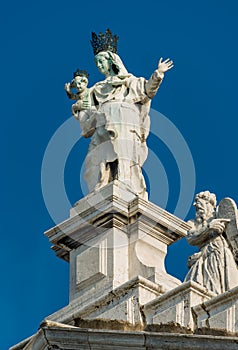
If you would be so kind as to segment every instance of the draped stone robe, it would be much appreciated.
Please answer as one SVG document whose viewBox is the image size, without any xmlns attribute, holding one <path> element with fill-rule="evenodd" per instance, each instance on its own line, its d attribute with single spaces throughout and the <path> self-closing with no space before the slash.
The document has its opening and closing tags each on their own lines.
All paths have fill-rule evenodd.
<svg viewBox="0 0 238 350">
<path fill-rule="evenodd" d="M 86 168 L 85 177 L 90 192 L 105 185 L 112 180 L 117 179 L 121 181 L 136 193 L 145 196 L 146 187 L 141 168 L 147 157 L 148 151 L 146 143 L 146 139 L 149 133 L 150 121 L 148 113 L 149 111 L 151 100 L 155 95 L 162 80 L 163 76 L 156 70 L 148 81 L 143 78 L 138 78 L 130 74 L 123 76 L 111 76 L 103 81 L 97 83 L 90 89 L 91 97 L 94 107 L 90 110 L 80 112 L 80 122 L 82 130 L 90 124 L 95 124 L 95 130 L 93 134 L 86 159 L 85 168 Z"/>
<path fill-rule="evenodd" d="M 209 223 L 213 218 L 202 223 L 198 223 L 195 221 L 190 221 L 192 228 L 188 233 L 186 238 L 189 244 L 198 246 L 200 250 L 199 252 L 194 254 L 189 258 L 188 265 L 190 269 L 184 281 L 192 280 L 202 285 L 217 294 L 220 294 L 238 285 L 238 270 L 232 253 L 224 236 L 214 231 L 209 230 Z"/>
</svg>

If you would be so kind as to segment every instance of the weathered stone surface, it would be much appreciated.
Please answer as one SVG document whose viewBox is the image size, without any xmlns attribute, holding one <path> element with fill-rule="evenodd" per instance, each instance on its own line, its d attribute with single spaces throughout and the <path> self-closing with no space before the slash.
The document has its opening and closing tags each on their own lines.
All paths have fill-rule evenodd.
<svg viewBox="0 0 238 350">
<path fill-rule="evenodd" d="M 32 339 L 30 344 L 23 347 L 20 344 L 13 347 L 9 350 L 46 350 L 50 349 L 71 350 L 129 350 L 136 350 L 140 349 L 149 350 L 196 350 L 200 349 L 207 350 L 237 350 L 238 342 L 238 337 L 232 337 L 200 335 L 147 332 L 120 331 L 118 330 L 114 331 L 82 329 L 66 329 L 58 327 L 43 327 Z"/>
<path fill-rule="evenodd" d="M 238 287 L 235 288 L 217 296 L 198 305 L 193 307 L 193 312 L 196 319 L 197 328 L 203 329 L 207 329 L 222 330 L 227 332 L 236 333 L 238 332 Z"/>
<path fill-rule="evenodd" d="M 95 291 L 94 295 L 88 293 L 84 293 L 79 297 L 70 302 L 68 306 L 47 317 L 47 319 L 51 321 L 64 323 L 68 324 L 77 325 L 78 319 L 90 320 L 94 320 L 98 319 L 102 320 L 114 320 L 126 322 L 132 325 L 144 325 L 145 320 L 142 312 L 141 311 L 141 306 L 147 303 L 162 294 L 162 288 L 156 284 L 142 277 L 139 276 L 114 289 L 109 290 L 104 293 Z"/>
<path fill-rule="evenodd" d="M 211 298 L 216 294 L 210 291 L 192 281 L 190 281 L 182 284 L 176 288 L 171 290 L 159 297 L 144 305 L 143 310 L 146 320 L 147 324 L 153 324 L 151 325 L 162 324 L 169 324 L 171 321 L 181 326 L 194 330 L 197 326 L 194 322 L 194 318 L 192 312 L 192 308 L 194 305 L 198 305 Z"/>
<path fill-rule="evenodd" d="M 166 291 L 175 287 L 182 282 L 165 272 L 164 261 L 167 251 L 167 246 L 185 235 L 190 226 L 183 221 L 155 205 L 140 198 L 130 191 L 126 191 L 124 186 L 118 181 L 108 185 L 79 201 L 71 212 L 72 217 L 45 233 L 54 245 L 54 249 L 59 257 L 70 261 L 70 300 L 77 298 L 94 298 L 98 296 L 102 296 L 137 276 L 141 276 L 156 283 Z"/>
</svg>

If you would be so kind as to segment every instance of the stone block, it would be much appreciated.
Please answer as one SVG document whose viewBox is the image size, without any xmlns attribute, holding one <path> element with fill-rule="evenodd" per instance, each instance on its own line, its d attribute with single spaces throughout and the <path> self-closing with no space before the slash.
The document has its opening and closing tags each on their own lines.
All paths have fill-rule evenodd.
<svg viewBox="0 0 238 350">
<path fill-rule="evenodd" d="M 109 292 L 127 281 L 128 281 L 128 258 L 128 236 L 124 231 L 114 227 L 108 230 L 94 239 L 88 241 L 87 244 L 82 245 L 70 253 L 70 301 L 80 296 L 84 300 L 89 300 L 98 296 Z"/>
<path fill-rule="evenodd" d="M 109 292 L 102 295 L 102 293 L 97 294 L 93 297 L 87 299 L 85 293 L 70 302 L 68 306 L 47 317 L 48 320 L 56 322 L 60 322 L 70 324 L 80 324 L 80 320 L 86 320 L 91 321 L 99 319 L 103 321 L 112 320 L 122 321 L 130 324 L 143 325 L 144 323 L 144 316 L 141 310 L 141 306 L 151 301 L 161 295 L 162 295 L 162 289 L 156 284 L 138 275 L 137 277 L 123 284 Z"/>
<path fill-rule="evenodd" d="M 188 224 L 154 204 L 139 197 L 127 189 L 120 182 L 116 181 L 92 193 L 79 201 L 71 211 L 71 217 L 45 233 L 49 238 L 57 255 L 70 263 L 70 300 L 66 319 L 72 319 L 74 313 L 79 313 L 83 310 L 90 309 L 92 305 L 97 305 L 96 314 L 100 317 L 118 317 L 120 320 L 123 314 L 131 315 L 130 320 L 136 319 L 139 323 L 139 310 L 140 306 L 158 296 L 158 294 L 149 293 L 150 297 L 143 298 L 142 294 L 146 295 L 145 288 L 139 287 L 139 294 L 134 298 L 138 299 L 135 304 L 133 295 L 129 296 L 131 292 L 127 290 L 127 296 L 122 297 L 126 283 L 130 284 L 140 277 L 147 281 L 146 283 L 154 283 L 161 292 L 166 292 L 180 285 L 180 281 L 166 272 L 164 262 L 167 252 L 167 246 L 185 236 L 187 231 L 190 227 Z M 106 300 L 115 294 L 115 290 L 120 290 L 120 297 L 112 300 L 113 307 L 106 310 L 99 300 Z M 60 317 L 53 320 L 61 322 L 61 311 L 59 312 Z M 95 315 L 90 310 L 86 315 Z"/>
<path fill-rule="evenodd" d="M 182 284 L 176 288 L 171 290 L 163 295 L 144 305 L 143 311 L 145 315 L 147 324 L 164 324 L 175 323 L 181 326 L 194 330 L 196 326 L 192 312 L 192 306 L 200 304 L 206 300 L 208 300 L 214 296 L 215 294 L 209 291 L 203 287 L 192 281 L 190 281 Z"/>
<path fill-rule="evenodd" d="M 199 305 L 193 307 L 193 312 L 196 317 L 197 321 L 197 327 L 211 329 L 222 330 L 226 332 L 237 333 L 238 331 L 238 286 L 232 289 L 211 299 L 204 302 Z"/>
</svg>

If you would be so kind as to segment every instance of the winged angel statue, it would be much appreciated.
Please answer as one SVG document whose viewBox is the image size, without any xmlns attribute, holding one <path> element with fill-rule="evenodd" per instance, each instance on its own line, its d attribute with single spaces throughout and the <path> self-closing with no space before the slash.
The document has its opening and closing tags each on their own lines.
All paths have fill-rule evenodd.
<svg viewBox="0 0 238 350">
<path fill-rule="evenodd" d="M 208 289 L 218 294 L 222 293 L 238 285 L 238 271 L 237 267 L 238 259 L 238 216 L 236 203 L 231 198 L 225 198 L 217 205 L 216 196 L 208 191 L 204 191 L 196 195 L 194 204 L 196 211 L 195 219 L 190 221 L 191 229 L 188 233 L 187 239 L 190 244 L 199 247 L 199 252 L 192 255 L 187 262 L 190 269 L 184 281 L 192 280 L 202 285 Z"/>
</svg>

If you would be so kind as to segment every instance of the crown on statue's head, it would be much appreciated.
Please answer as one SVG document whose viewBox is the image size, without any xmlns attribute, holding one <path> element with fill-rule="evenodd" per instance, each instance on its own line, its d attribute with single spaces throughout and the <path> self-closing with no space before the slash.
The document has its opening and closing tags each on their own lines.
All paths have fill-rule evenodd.
<svg viewBox="0 0 238 350">
<path fill-rule="evenodd" d="M 89 76 L 89 75 L 87 71 L 85 70 L 77 69 L 73 74 L 73 76 L 74 78 L 78 76 L 85 76 L 87 79 Z"/>
<path fill-rule="evenodd" d="M 91 43 L 93 48 L 94 54 L 95 55 L 102 51 L 110 51 L 114 53 L 117 53 L 117 48 L 118 36 L 116 35 L 112 35 L 112 33 L 110 29 L 107 29 L 105 34 L 101 32 L 98 35 L 94 32 L 92 32 L 92 38 Z"/>
</svg>

